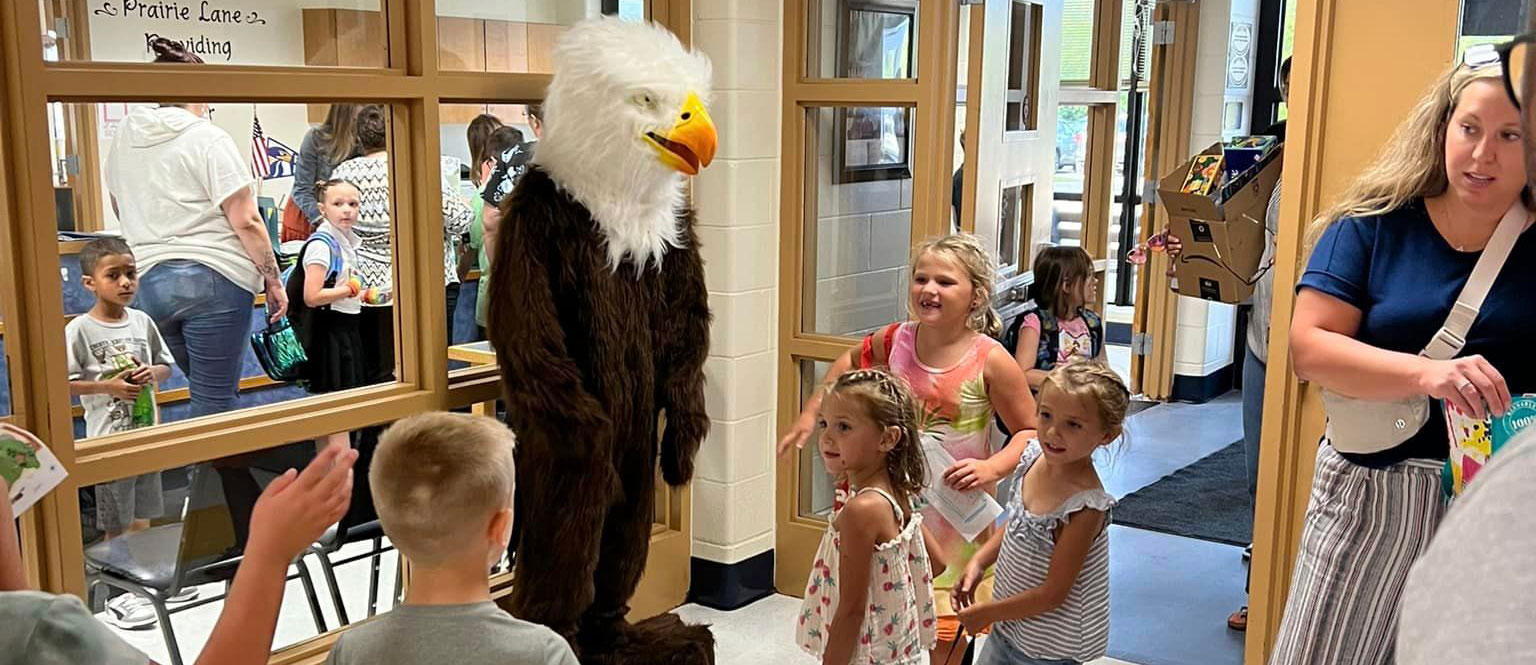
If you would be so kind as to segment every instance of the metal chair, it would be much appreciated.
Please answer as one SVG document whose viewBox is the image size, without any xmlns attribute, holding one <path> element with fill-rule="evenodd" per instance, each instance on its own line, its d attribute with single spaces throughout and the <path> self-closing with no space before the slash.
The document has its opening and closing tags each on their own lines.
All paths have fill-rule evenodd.
<svg viewBox="0 0 1536 665">
<path fill-rule="evenodd" d="M 382 527 L 377 518 L 363 523 L 349 526 L 344 522 L 330 528 L 305 554 L 317 557 L 322 577 L 328 588 L 340 626 L 350 625 L 351 621 L 345 606 L 335 572 L 337 567 L 366 559 L 370 559 L 370 571 L 367 608 L 367 616 L 371 618 L 377 614 L 379 582 L 382 557 L 396 548 L 383 542 L 384 536 Z M 344 546 L 369 540 L 371 546 L 367 551 L 338 560 L 332 559 Z M 394 589 L 394 604 L 398 605 L 401 599 L 403 587 L 402 566 L 397 564 Z"/>
<path fill-rule="evenodd" d="M 170 618 L 171 615 L 223 599 L 243 557 L 236 540 L 232 522 L 218 475 L 207 463 L 195 465 L 191 475 L 191 490 L 186 502 L 183 521 L 128 534 L 93 545 L 84 552 L 91 588 L 103 585 L 140 596 L 152 603 L 172 665 L 184 665 Z M 319 634 L 327 631 L 315 589 L 301 556 L 295 563 L 298 572 L 287 579 L 299 578 L 305 590 L 310 610 Z M 185 588 L 218 582 L 225 583 L 225 592 L 172 608 L 167 607 L 166 600 Z"/>
</svg>

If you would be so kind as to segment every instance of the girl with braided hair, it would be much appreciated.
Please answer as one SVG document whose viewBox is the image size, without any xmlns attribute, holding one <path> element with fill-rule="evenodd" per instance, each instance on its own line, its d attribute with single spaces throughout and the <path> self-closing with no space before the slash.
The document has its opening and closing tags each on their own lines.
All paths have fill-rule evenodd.
<svg viewBox="0 0 1536 665">
<path fill-rule="evenodd" d="M 1115 500 L 1104 490 L 1093 461 L 1093 453 L 1121 437 L 1130 397 L 1129 389 L 1107 364 L 1090 361 L 1063 365 L 1046 376 L 1039 396 L 1038 439 L 1030 442 L 1018 466 L 1006 527 L 995 531 L 967 565 L 954 592 L 963 625 L 974 633 L 996 624 L 978 662 L 982 665 L 1074 665 L 1102 658 L 1107 647 L 1109 631 L 1109 578 L 1108 527 Z M 976 593 L 986 569 L 996 563 L 994 600 L 978 599 Z"/>
<path fill-rule="evenodd" d="M 1006 349 L 994 338 L 1003 324 L 991 301 L 997 269 L 990 250 L 973 234 L 954 234 L 925 241 L 915 248 L 910 266 L 909 301 L 910 322 L 894 323 L 872 333 L 836 361 L 826 375 L 829 383 L 851 368 L 885 367 L 909 386 L 916 409 L 916 428 L 922 438 L 943 448 L 956 463 L 927 479 L 927 489 L 943 485 L 960 492 L 994 492 L 995 484 L 1015 468 L 1029 439 L 1034 438 L 1035 406 L 1024 372 Z M 933 544 L 953 572 L 935 580 L 939 638 L 933 661 L 937 665 L 953 665 L 962 661 L 967 650 L 949 591 L 957 575 L 985 537 L 983 532 L 973 543 L 925 500 L 916 499 Z M 808 401 L 793 428 L 779 441 L 779 455 L 804 445 L 816 423 L 822 400 L 818 394 Z M 995 413 L 1013 434 L 1006 445 L 993 445 Z M 991 578 L 989 574 L 978 591 L 979 597 L 990 598 Z"/>
<path fill-rule="evenodd" d="M 837 511 L 818 548 L 797 625 L 797 642 L 808 652 L 821 658 L 824 665 L 925 664 L 937 638 L 932 581 L 942 564 L 929 554 L 922 514 L 913 510 L 912 501 L 926 485 L 913 396 L 901 380 L 880 370 L 866 369 L 845 373 L 826 391 L 817 423 L 822 458 L 830 475 L 846 478 L 853 493 Z"/>
</svg>

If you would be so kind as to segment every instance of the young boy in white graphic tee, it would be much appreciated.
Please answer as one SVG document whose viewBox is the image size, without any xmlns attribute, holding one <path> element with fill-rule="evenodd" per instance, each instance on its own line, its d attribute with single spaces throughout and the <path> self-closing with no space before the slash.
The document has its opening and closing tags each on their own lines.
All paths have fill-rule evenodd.
<svg viewBox="0 0 1536 665">
<path fill-rule="evenodd" d="M 92 309 L 68 322 L 65 332 L 71 394 L 79 396 L 84 411 L 87 437 L 100 437 L 158 423 L 158 408 L 154 399 L 154 385 L 169 378 L 173 357 L 149 315 L 129 307 L 139 286 L 135 256 L 122 238 L 108 237 L 90 241 L 79 254 L 83 286 L 97 297 Z M 96 485 L 98 525 L 108 538 L 147 528 L 151 519 L 160 517 L 164 511 L 160 474 L 155 472 Z M 156 621 L 148 603 L 128 593 L 110 599 L 106 619 L 124 629 L 147 628 Z"/>
</svg>

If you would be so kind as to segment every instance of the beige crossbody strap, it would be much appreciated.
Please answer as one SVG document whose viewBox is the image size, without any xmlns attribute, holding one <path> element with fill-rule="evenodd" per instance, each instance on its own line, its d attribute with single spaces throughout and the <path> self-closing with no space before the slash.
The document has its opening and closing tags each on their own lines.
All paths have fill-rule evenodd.
<svg viewBox="0 0 1536 665">
<path fill-rule="evenodd" d="M 1521 201 L 1517 201 L 1506 213 L 1488 242 L 1444 324 L 1421 353 L 1425 357 L 1437 360 L 1447 360 L 1455 357 L 1466 344 L 1466 335 L 1479 314 L 1480 308 L 1519 237 L 1528 225 L 1530 215 Z"/>
</svg>

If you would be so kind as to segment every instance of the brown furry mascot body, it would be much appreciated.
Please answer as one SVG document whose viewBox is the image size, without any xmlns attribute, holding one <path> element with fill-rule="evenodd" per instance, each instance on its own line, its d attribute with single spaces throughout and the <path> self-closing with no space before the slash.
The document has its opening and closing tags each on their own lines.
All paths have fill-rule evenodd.
<svg viewBox="0 0 1536 665">
<path fill-rule="evenodd" d="M 507 199 L 494 253 L 489 332 L 498 354 L 507 402 L 507 421 L 519 438 L 514 588 L 504 606 L 518 617 L 545 624 L 569 638 L 584 663 L 713 663 L 713 641 L 707 627 L 685 626 L 672 614 L 631 625 L 623 619 L 645 566 L 654 515 L 657 458 L 665 481 L 675 487 L 691 480 L 694 456 L 709 426 L 702 389 L 710 322 L 703 268 L 693 230 L 693 212 L 677 204 L 682 173 L 695 172 L 714 155 L 714 130 L 690 79 L 684 87 L 652 83 L 636 94 L 634 80 L 653 74 L 640 62 L 602 74 L 616 81 L 618 118 L 603 116 L 580 96 L 615 96 L 589 73 L 577 88 L 562 87 L 574 72 L 557 70 L 546 107 L 547 125 L 534 164 Z M 637 49 L 635 40 L 672 58 L 687 54 L 670 34 L 655 28 L 606 20 L 574 28 L 562 42 L 556 62 L 573 69 L 603 65 L 615 48 Z M 658 432 L 658 418 L 664 411 L 666 427 Z"/>
</svg>

